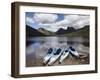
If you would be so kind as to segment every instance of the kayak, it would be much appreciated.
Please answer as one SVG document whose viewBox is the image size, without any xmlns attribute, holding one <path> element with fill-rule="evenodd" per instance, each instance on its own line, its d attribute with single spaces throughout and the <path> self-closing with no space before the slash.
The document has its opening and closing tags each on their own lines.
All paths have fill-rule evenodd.
<svg viewBox="0 0 100 80">
<path fill-rule="evenodd" d="M 79 58 L 80 55 L 79 54 L 73 47 L 69 47 L 69 50 L 70 54 L 78 58 Z"/>
<path fill-rule="evenodd" d="M 57 49 L 57 50 L 50 59 L 48 63 L 49 67 L 51 65 L 56 61 L 57 61 L 57 59 L 61 56 L 62 52 L 62 49 L 58 48 L 60 49 Z"/>
<path fill-rule="evenodd" d="M 45 57 L 43 59 L 43 64 L 47 64 L 49 60 L 53 55 L 53 48 L 50 48 L 47 53 Z"/>
<path fill-rule="evenodd" d="M 68 57 L 69 53 L 68 49 L 66 49 L 62 54 L 59 60 L 59 63 L 62 63 L 64 60 L 65 59 Z"/>
</svg>

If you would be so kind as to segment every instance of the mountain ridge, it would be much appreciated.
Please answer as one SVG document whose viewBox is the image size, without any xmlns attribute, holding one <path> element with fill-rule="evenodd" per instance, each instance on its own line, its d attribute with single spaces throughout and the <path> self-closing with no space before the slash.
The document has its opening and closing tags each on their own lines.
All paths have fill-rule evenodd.
<svg viewBox="0 0 100 80">
<path fill-rule="evenodd" d="M 33 28 L 27 25 L 26 26 L 26 36 L 44 36 L 46 35 Z"/>
<path fill-rule="evenodd" d="M 61 28 L 57 31 L 55 33 L 47 30 L 43 28 L 35 29 L 27 25 L 26 26 L 26 36 L 89 36 L 89 25 L 87 25 L 80 29 L 75 29 L 71 27 L 69 27 L 65 30 L 66 29 Z"/>
<path fill-rule="evenodd" d="M 52 32 L 43 28 L 36 29 L 38 30 L 38 31 L 46 35 L 54 35 L 54 32 Z"/>
<path fill-rule="evenodd" d="M 65 34 L 76 31 L 77 30 L 72 27 L 68 27 L 67 29 L 60 28 L 57 32 L 56 30 L 56 34 Z"/>
</svg>

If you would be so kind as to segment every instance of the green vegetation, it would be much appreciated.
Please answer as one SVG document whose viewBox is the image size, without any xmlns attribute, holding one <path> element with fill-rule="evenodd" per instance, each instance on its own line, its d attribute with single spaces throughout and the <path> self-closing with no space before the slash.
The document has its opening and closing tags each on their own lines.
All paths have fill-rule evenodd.
<svg viewBox="0 0 100 80">
<path fill-rule="evenodd" d="M 84 28 L 77 30 L 77 31 L 66 34 L 62 35 L 65 36 L 80 36 L 85 37 L 89 37 L 89 27 L 84 27 Z"/>
</svg>

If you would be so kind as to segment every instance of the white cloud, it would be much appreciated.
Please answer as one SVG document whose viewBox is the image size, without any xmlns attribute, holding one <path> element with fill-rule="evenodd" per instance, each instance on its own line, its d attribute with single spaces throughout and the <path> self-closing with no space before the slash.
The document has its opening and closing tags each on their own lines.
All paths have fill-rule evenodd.
<svg viewBox="0 0 100 80">
<path fill-rule="evenodd" d="M 69 22 L 68 26 L 71 27 L 75 27 L 73 28 L 78 29 L 84 27 L 85 25 L 89 25 L 89 20 L 90 16 L 82 15 L 65 15 L 65 20 L 68 20 Z"/>
<path fill-rule="evenodd" d="M 40 23 L 52 23 L 56 21 L 58 17 L 56 14 L 52 14 L 40 13 L 35 13 L 33 17 L 35 21 L 36 21 Z"/>
<path fill-rule="evenodd" d="M 68 20 L 70 22 L 78 20 L 80 17 L 79 15 L 65 15 L 64 18 Z"/>
<path fill-rule="evenodd" d="M 34 18 L 26 17 L 26 21 L 27 23 L 31 23 L 34 24 L 35 23 L 33 19 Z"/>
<path fill-rule="evenodd" d="M 45 29 L 50 31 L 55 32 L 60 28 L 67 29 L 68 26 L 63 24 L 61 24 L 63 25 L 59 24 L 59 21 L 58 24 L 54 23 L 50 24 L 44 24 L 40 23 L 39 26 Z"/>
<path fill-rule="evenodd" d="M 68 19 L 64 19 L 64 20 L 54 23 L 54 25 L 59 26 L 65 26 L 70 24 L 70 21 Z"/>
<path fill-rule="evenodd" d="M 45 29 L 50 31 L 55 32 L 58 30 L 56 25 L 55 27 L 53 24 L 44 24 L 40 23 L 39 26 Z"/>
<path fill-rule="evenodd" d="M 78 29 L 84 27 L 85 25 L 89 25 L 90 23 L 90 19 L 89 21 L 90 16 L 80 15 L 64 15 L 64 19 L 60 21 L 56 21 L 58 17 L 57 14 L 51 14 L 41 13 L 38 13 L 34 14 L 34 20 L 39 23 L 38 27 L 39 26 L 50 31 L 56 32 L 59 28 L 67 29 L 69 27 L 75 27 L 73 28 Z"/>
<path fill-rule="evenodd" d="M 76 29 L 82 28 L 86 25 L 89 25 L 90 23 L 89 19 L 82 19 L 84 20 L 80 20 L 73 24 L 71 25 Z"/>
<path fill-rule="evenodd" d="M 56 32 L 59 28 L 67 29 L 69 27 L 75 27 L 73 28 L 78 29 L 84 27 L 85 25 L 89 25 L 90 24 L 89 20 L 90 22 L 89 17 L 90 16 L 85 16 L 73 15 L 75 16 L 71 15 L 66 15 L 68 16 L 65 16 L 64 20 L 50 24 L 41 24 L 42 27 L 50 31 Z"/>
</svg>

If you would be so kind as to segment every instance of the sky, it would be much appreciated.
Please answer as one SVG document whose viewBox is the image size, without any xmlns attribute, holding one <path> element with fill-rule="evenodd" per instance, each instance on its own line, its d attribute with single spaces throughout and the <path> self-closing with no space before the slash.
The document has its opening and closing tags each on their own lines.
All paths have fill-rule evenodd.
<svg viewBox="0 0 100 80">
<path fill-rule="evenodd" d="M 61 14 L 55 13 L 57 14 L 53 13 L 46 13 L 32 12 L 26 12 L 26 16 L 25 14 L 26 18 L 26 25 L 32 26 L 31 27 L 36 29 L 43 28 L 50 31 L 55 32 L 61 28 L 66 29 L 69 27 L 74 27 L 72 28 L 78 29 L 82 28 L 86 25 L 90 25 L 90 17 L 91 16 L 87 15 L 82 14 L 84 15 L 76 14 Z"/>
</svg>

